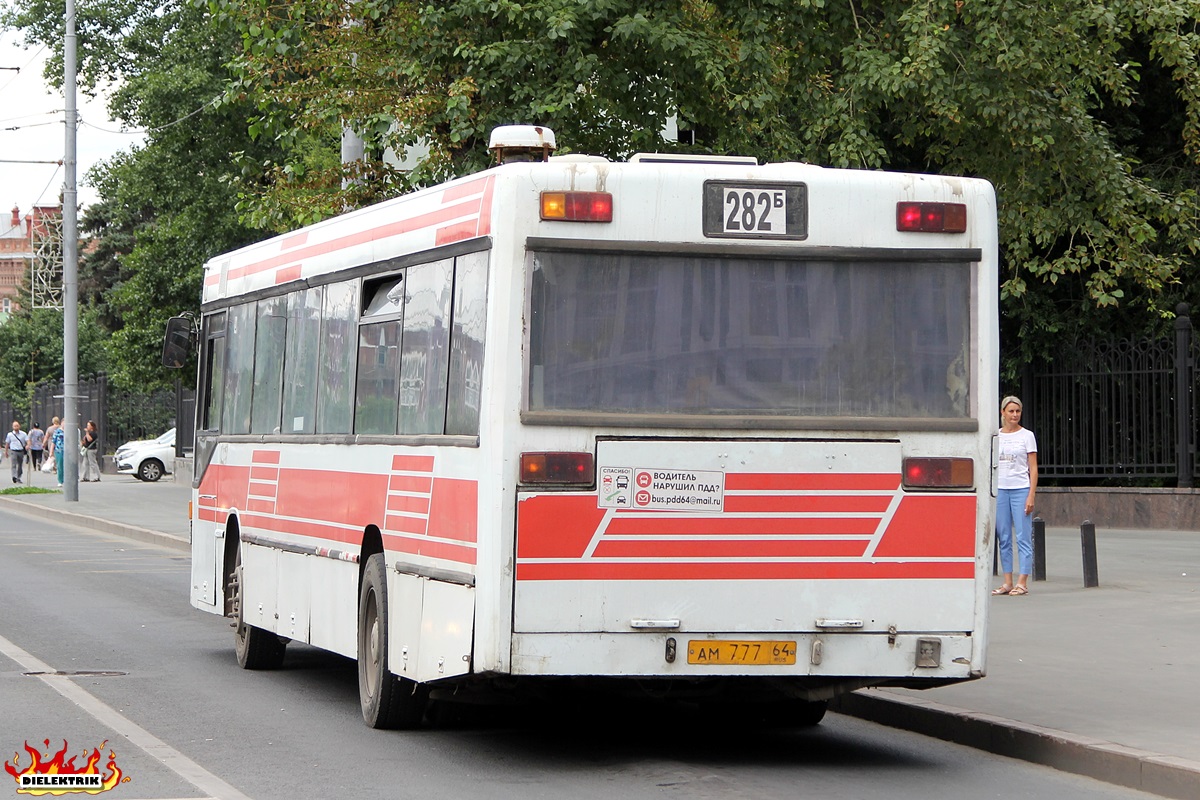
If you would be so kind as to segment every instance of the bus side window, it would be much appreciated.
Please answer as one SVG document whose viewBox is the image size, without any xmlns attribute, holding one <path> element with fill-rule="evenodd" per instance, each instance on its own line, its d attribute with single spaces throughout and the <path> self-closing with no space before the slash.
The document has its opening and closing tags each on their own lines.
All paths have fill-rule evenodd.
<svg viewBox="0 0 1200 800">
<path fill-rule="evenodd" d="M 445 432 L 449 434 L 478 435 L 479 423 L 481 400 L 481 381 L 484 351 L 488 262 L 489 252 L 483 251 L 456 258 L 453 311 L 451 330 L 447 412 Z"/>
<path fill-rule="evenodd" d="M 202 417 L 200 430 L 219 430 L 221 417 L 222 401 L 224 394 L 224 366 L 226 313 L 222 312 L 205 318 L 203 324 L 203 349 L 204 369 L 201 377 L 202 383 Z"/>
<path fill-rule="evenodd" d="M 401 344 L 399 406 L 399 433 L 404 434 L 442 434 L 445 426 L 449 350 L 448 343 L 453 281 L 452 261 L 445 260 L 407 268 L 406 272 Z"/>
<path fill-rule="evenodd" d="M 397 434 L 397 428 L 400 369 L 401 324 L 406 286 L 404 275 L 393 275 L 385 278 L 365 281 L 363 297 L 364 310 L 359 330 L 358 359 L 355 399 L 355 434 Z"/>
<path fill-rule="evenodd" d="M 351 433 L 353 429 L 353 403 L 354 377 L 358 340 L 358 309 L 359 287 L 357 279 L 328 285 L 326 289 L 320 341 L 321 349 L 318 372 L 316 426 L 316 433 Z"/>
<path fill-rule="evenodd" d="M 287 296 L 281 296 L 258 301 L 252 407 L 250 433 L 279 433 L 286 327 Z"/>
<path fill-rule="evenodd" d="M 321 313 L 325 288 L 320 286 L 292 293 L 288 298 L 286 341 L 284 357 L 282 416 L 281 433 L 314 433 L 317 396 L 317 380 L 321 327 Z"/>
<path fill-rule="evenodd" d="M 256 315 L 256 304 L 252 302 L 231 308 L 227 313 L 227 335 L 225 339 L 225 396 L 221 419 L 221 429 L 223 433 L 242 434 L 250 432 L 251 408 L 253 388 Z"/>
</svg>

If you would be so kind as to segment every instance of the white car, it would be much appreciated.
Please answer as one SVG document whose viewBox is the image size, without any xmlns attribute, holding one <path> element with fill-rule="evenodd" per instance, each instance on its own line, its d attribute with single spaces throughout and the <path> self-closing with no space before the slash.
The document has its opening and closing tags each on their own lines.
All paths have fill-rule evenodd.
<svg viewBox="0 0 1200 800">
<path fill-rule="evenodd" d="M 176 430 L 172 428 L 154 440 L 144 440 L 127 442 L 117 449 L 114 458 L 118 474 L 132 474 L 141 480 L 152 482 L 159 480 L 164 474 L 169 474 L 175 457 L 175 440 Z"/>
</svg>

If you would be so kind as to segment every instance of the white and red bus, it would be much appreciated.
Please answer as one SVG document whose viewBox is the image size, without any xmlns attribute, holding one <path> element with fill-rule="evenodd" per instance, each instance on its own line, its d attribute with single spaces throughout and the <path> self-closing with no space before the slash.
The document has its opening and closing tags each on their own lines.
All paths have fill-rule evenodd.
<svg viewBox="0 0 1200 800">
<path fill-rule="evenodd" d="M 623 164 L 588 155 L 513 161 L 213 258 L 204 271 L 192 538 L 192 605 L 235 618 L 237 660 L 248 669 L 278 667 L 290 639 L 358 659 L 363 718 L 375 727 L 418 725 L 431 694 L 580 685 L 787 710 L 796 723 L 816 723 L 829 697 L 866 686 L 932 687 L 983 675 L 991 534 L 990 449 L 997 397 L 997 223 L 993 188 L 984 180 L 711 158 L 640 155 Z"/>
</svg>

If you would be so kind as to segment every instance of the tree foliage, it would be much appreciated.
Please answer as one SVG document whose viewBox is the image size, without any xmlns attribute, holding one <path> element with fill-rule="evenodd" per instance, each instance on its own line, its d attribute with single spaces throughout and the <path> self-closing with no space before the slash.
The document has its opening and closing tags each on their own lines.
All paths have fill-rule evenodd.
<svg viewBox="0 0 1200 800">
<path fill-rule="evenodd" d="M 53 308 L 20 311 L 0 326 L 0 397 L 9 400 L 19 409 L 28 410 L 33 387 L 46 380 L 60 380 L 63 376 L 63 315 Z M 78 333 L 78 371 L 81 376 L 101 372 L 106 368 L 105 335 L 94 311 L 86 311 L 79 316 Z"/>
<path fill-rule="evenodd" d="M 240 222 L 236 206 L 247 183 L 231 152 L 239 151 L 256 160 L 279 156 L 271 142 L 253 143 L 248 132 L 250 106 L 226 99 L 225 90 L 232 76 L 226 65 L 238 46 L 238 38 L 209 24 L 204 9 L 194 3 L 150 0 L 93 0 L 78 5 L 80 84 L 87 87 L 115 85 L 110 97 L 110 112 L 128 126 L 145 130 L 143 143 L 104 162 L 86 176 L 102 199 L 84 212 L 80 230 L 89 237 L 80 262 L 81 299 L 98 310 L 98 319 L 111 334 L 107 344 L 110 374 L 115 384 L 131 388 L 167 386 L 176 376 L 159 365 L 166 318 L 199 307 L 203 263 L 212 256 L 262 236 Z M 46 80 L 61 76 L 62 0 L 20 0 L 7 11 L 6 22 L 23 28 L 27 41 L 47 45 L 54 53 Z"/>
<path fill-rule="evenodd" d="M 208 0 L 213 17 L 242 36 L 236 92 L 258 104 L 254 134 L 282 142 L 291 156 L 269 166 L 268 189 L 256 206 L 259 221 L 279 228 L 484 165 L 486 135 L 498 123 L 535 122 L 551 125 L 566 148 L 615 156 L 667 147 L 659 133 L 670 116 L 697 134 L 698 149 L 847 167 L 952 173 L 989 178 L 998 188 L 1006 333 L 1020 334 L 1026 357 L 1050 334 L 1117 319 L 1132 325 L 1153 325 L 1186 293 L 1180 278 L 1193 272 L 1200 241 L 1197 159 L 1200 149 L 1200 4 L 1195 0 L 1052 1 L 888 0 L 879 3 L 771 0 L 749 4 L 730 0 L 449 0 L 440 4 L 399 0 Z M 334 130 L 344 122 L 362 134 L 373 157 L 358 168 L 376 179 L 343 192 L 339 168 L 314 170 L 306 154 L 286 147 L 296 136 Z M 420 168 L 401 176 L 382 156 L 421 142 L 430 152 Z"/>
<path fill-rule="evenodd" d="M 1053 337 L 1089 329 L 1141 331 L 1162 325 L 1178 299 L 1200 304 L 1195 258 L 1200 247 L 1200 0 L 1071 0 L 988 2 L 981 0 L 759 0 L 442 0 L 90 0 L 78 10 L 84 86 L 121 81 L 115 108 L 124 120 L 153 129 L 144 147 L 107 164 L 96 176 L 104 200 L 86 218 L 99 243 L 88 263 L 106 321 L 114 327 L 114 360 L 130 379 L 150 380 L 154 319 L 194 304 L 202 260 L 267 230 L 283 230 L 487 165 L 486 138 L 496 124 L 537 122 L 555 128 L 561 148 L 623 158 L 636 151 L 676 148 L 867 169 L 895 169 L 986 177 L 999 191 L 1005 350 L 1020 361 L 1040 352 Z M 61 30 L 61 0 L 12 0 L 7 19 L 35 42 L 55 46 Z M 368 158 L 348 167 L 338 163 L 338 136 L 345 125 L 364 136 Z M 687 145 L 665 142 L 660 133 L 671 118 L 692 134 Z M 397 156 L 428 151 L 413 170 L 397 169 Z"/>
</svg>

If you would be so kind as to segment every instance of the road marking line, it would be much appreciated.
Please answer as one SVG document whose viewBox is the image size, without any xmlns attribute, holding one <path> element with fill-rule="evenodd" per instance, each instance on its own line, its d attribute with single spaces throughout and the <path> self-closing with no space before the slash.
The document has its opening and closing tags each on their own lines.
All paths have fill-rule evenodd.
<svg viewBox="0 0 1200 800">
<path fill-rule="evenodd" d="M 190 759 L 85 690 L 68 677 L 51 675 L 57 671 L 0 634 L 0 652 L 21 666 L 27 672 L 47 673 L 35 676 L 47 685 L 179 776 L 215 800 L 252 800 L 248 796 Z"/>
</svg>

